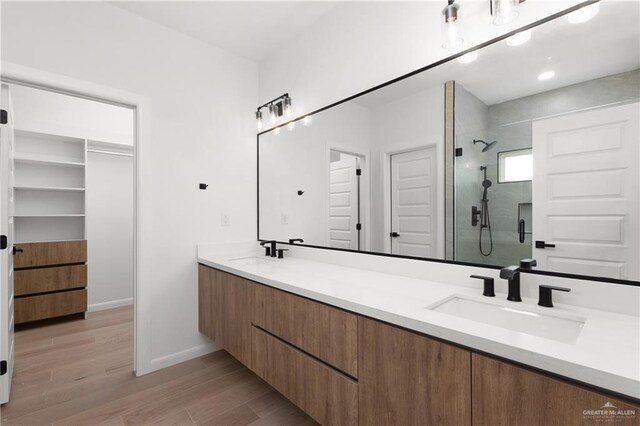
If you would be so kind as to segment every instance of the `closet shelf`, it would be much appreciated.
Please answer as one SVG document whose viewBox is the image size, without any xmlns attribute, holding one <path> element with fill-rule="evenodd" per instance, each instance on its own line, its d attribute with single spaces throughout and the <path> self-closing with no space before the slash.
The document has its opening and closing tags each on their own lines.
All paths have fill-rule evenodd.
<svg viewBox="0 0 640 426">
<path fill-rule="evenodd" d="M 84 167 L 86 163 L 82 162 L 66 161 L 61 160 L 49 159 L 41 157 L 22 155 L 16 155 L 13 160 L 17 163 L 22 163 L 44 165 L 53 165 L 67 167 Z"/>
<path fill-rule="evenodd" d="M 59 191 L 80 192 L 85 191 L 85 188 L 81 188 L 59 187 L 55 187 L 33 186 L 14 186 L 14 190 L 22 190 L 45 191 Z"/>
<path fill-rule="evenodd" d="M 15 217 L 13 218 L 51 218 L 78 217 L 85 217 L 85 214 L 24 214 L 26 215 L 21 214 L 17 214 L 13 216 Z"/>
</svg>

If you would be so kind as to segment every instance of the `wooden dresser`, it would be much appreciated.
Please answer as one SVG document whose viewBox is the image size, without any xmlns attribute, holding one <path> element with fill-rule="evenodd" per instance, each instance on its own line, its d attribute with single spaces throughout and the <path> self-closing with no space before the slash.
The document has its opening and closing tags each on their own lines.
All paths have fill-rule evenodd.
<svg viewBox="0 0 640 426">
<path fill-rule="evenodd" d="M 87 312 L 87 244 L 86 240 L 21 243 L 16 243 L 14 287 L 15 295 L 15 303 L 14 312 L 16 324 Z"/>
</svg>

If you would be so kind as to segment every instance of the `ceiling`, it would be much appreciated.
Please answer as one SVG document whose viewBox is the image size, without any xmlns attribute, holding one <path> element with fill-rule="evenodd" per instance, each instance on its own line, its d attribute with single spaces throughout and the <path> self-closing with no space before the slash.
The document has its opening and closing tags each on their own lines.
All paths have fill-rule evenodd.
<svg viewBox="0 0 640 426">
<path fill-rule="evenodd" d="M 110 4 L 225 50 L 258 62 L 271 52 L 287 44 L 289 40 L 293 39 L 339 3 L 331 1 L 159 1 L 115 1 Z"/>
<path fill-rule="evenodd" d="M 640 30 L 638 23 L 640 4 L 636 2 L 603 2 L 600 7 L 600 13 L 589 22 L 573 25 L 568 23 L 566 17 L 561 17 L 533 29 L 531 40 L 522 46 L 510 47 L 504 41 L 496 43 L 479 50 L 478 59 L 469 64 L 462 64 L 454 60 L 353 100 L 364 107 L 372 108 L 394 101 L 450 80 L 455 80 L 487 105 L 492 105 L 594 79 L 640 68 Z M 549 80 L 539 81 L 537 77 L 542 71 L 555 71 L 555 77 Z"/>
</svg>

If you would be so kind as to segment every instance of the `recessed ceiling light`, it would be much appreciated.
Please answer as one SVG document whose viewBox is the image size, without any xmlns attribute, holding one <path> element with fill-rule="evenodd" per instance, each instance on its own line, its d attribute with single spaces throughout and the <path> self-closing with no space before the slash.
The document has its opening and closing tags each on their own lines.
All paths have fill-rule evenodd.
<svg viewBox="0 0 640 426">
<path fill-rule="evenodd" d="M 537 78 L 542 81 L 550 79 L 554 77 L 555 76 L 555 72 L 553 71 L 546 71 L 541 73 L 540 73 Z"/>
<path fill-rule="evenodd" d="M 525 43 L 531 39 L 532 32 L 530 29 L 515 34 L 512 36 L 506 39 L 506 44 L 510 46 L 517 46 L 521 45 Z"/>
<path fill-rule="evenodd" d="M 597 2 L 592 4 L 584 7 L 568 14 L 567 17 L 569 23 L 574 24 L 578 24 L 586 22 L 590 20 L 598 14 L 600 5 Z"/>
<path fill-rule="evenodd" d="M 458 58 L 458 62 L 462 64 L 468 64 L 474 61 L 478 58 L 478 52 L 479 51 L 475 50 L 473 51 L 468 53 Z"/>
</svg>

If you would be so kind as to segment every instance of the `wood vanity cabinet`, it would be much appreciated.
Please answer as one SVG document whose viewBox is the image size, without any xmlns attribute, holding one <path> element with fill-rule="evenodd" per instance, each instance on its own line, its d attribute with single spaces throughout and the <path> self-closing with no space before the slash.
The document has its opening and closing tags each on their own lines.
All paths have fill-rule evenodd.
<svg viewBox="0 0 640 426">
<path fill-rule="evenodd" d="M 359 414 L 361 425 L 471 425 L 471 352 L 381 322 L 360 317 L 358 330 L 359 344 Z"/>
<path fill-rule="evenodd" d="M 199 265 L 199 330 L 223 348 L 242 363 L 251 368 L 251 325 L 249 316 L 250 308 L 250 289 L 254 284 L 240 277 L 201 265 Z"/>
<path fill-rule="evenodd" d="M 615 424 L 640 424 L 640 407 L 575 384 L 490 357 L 410 331 L 229 274 L 199 264 L 199 329 L 318 422 L 325 425 L 453 425 L 458 426 L 577 425 L 602 423 L 584 416 L 585 410 L 597 410 L 609 403 L 621 410 L 636 410 L 636 416 L 616 418 Z"/>
<path fill-rule="evenodd" d="M 640 406 L 632 405 L 606 395 L 555 378 L 482 355 L 474 353 L 472 357 L 473 383 L 472 391 L 473 399 L 473 424 L 490 426 L 501 425 L 560 425 L 607 424 L 640 425 Z M 603 417 L 585 415 L 585 410 L 599 410 L 609 402 L 619 410 L 635 410 L 635 416 Z"/>
</svg>

